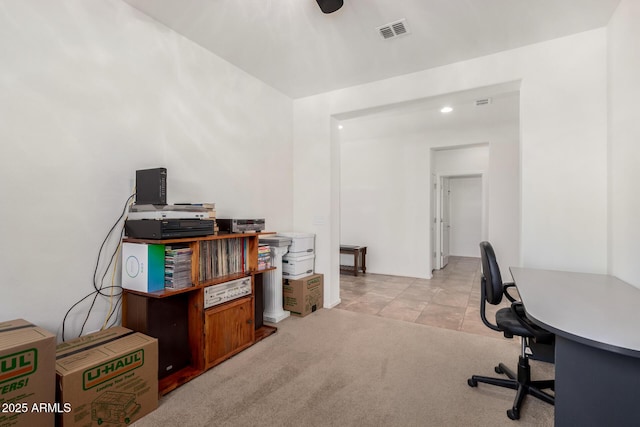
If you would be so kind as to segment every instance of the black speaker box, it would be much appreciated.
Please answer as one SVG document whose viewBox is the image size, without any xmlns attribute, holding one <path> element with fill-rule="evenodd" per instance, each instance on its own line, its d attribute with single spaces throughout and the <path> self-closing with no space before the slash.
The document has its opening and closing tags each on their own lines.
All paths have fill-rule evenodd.
<svg viewBox="0 0 640 427">
<path fill-rule="evenodd" d="M 158 372 L 158 378 L 162 379 L 170 374 L 190 365 L 190 353 L 188 323 L 188 293 L 163 298 L 150 298 L 133 294 L 127 295 L 127 327 L 158 339 L 158 351 L 159 355 Z"/>
<path fill-rule="evenodd" d="M 263 319 L 264 303 L 264 293 L 263 274 L 255 274 L 254 277 L 254 289 L 255 293 L 254 304 L 254 319 L 255 329 L 257 330 L 263 326 L 264 318 Z"/>
</svg>

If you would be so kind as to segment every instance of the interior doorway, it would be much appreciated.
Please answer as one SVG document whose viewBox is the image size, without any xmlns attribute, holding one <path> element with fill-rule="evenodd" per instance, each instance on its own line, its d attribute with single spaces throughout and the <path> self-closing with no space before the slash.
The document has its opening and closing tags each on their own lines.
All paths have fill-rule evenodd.
<svg viewBox="0 0 640 427">
<path fill-rule="evenodd" d="M 440 262 L 440 241 L 435 240 L 441 225 L 436 221 L 435 206 L 439 198 L 434 191 L 440 176 L 455 176 L 477 173 L 483 174 L 483 204 L 482 240 L 487 240 L 489 228 L 497 243 L 502 240 L 516 258 L 518 253 L 519 223 L 516 218 L 517 210 L 510 209 L 519 198 L 518 109 L 518 82 L 498 87 L 484 88 L 403 103 L 337 114 L 332 117 L 332 180 L 332 207 L 331 232 L 332 243 L 367 245 L 368 272 L 429 279 Z M 445 102 L 456 106 L 454 114 L 443 115 L 439 108 Z M 490 104 L 477 105 L 475 100 L 491 97 Z M 335 265 L 341 262 L 336 250 Z"/>
<path fill-rule="evenodd" d="M 438 175 L 434 189 L 436 201 L 434 222 L 435 235 L 431 245 L 437 249 L 434 255 L 434 269 L 441 269 L 447 266 L 450 256 L 477 256 L 477 244 L 482 240 L 484 216 L 483 173 L 469 173 L 471 174 Z"/>
</svg>

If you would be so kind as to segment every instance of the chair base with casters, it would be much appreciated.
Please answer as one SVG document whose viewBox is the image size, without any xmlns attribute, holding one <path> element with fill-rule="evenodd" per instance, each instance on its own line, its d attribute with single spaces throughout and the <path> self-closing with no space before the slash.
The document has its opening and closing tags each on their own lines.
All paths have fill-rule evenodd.
<svg viewBox="0 0 640 427">
<path fill-rule="evenodd" d="M 517 372 L 515 372 L 501 362 L 494 369 L 497 374 L 504 374 L 509 378 L 497 378 L 475 375 L 468 379 L 468 385 L 472 387 L 477 387 L 479 383 L 483 383 L 517 390 L 512 409 L 507 410 L 507 416 L 514 421 L 520 418 L 520 411 L 522 403 L 526 395 L 531 395 L 548 403 L 554 406 L 555 397 L 542 390 L 547 389 L 554 390 L 554 380 L 547 380 L 531 381 L 531 370 L 528 357 L 526 353 L 526 343 L 523 338 L 522 345 L 522 349 L 518 363 Z"/>
</svg>

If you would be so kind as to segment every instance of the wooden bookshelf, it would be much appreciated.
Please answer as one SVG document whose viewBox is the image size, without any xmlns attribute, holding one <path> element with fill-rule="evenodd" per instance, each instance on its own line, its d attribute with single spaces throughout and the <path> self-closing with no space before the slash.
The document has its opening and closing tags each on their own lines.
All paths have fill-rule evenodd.
<svg viewBox="0 0 640 427">
<path fill-rule="evenodd" d="M 159 244 L 166 245 L 187 245 L 192 249 L 191 266 L 191 275 L 193 286 L 180 289 L 168 289 L 148 293 L 124 289 L 123 294 L 122 319 L 123 326 L 158 338 L 161 353 L 164 344 L 175 338 L 170 328 L 163 328 L 153 322 L 168 321 L 187 329 L 187 346 L 178 346 L 181 348 L 188 347 L 188 365 L 180 367 L 159 379 L 159 394 L 164 395 L 227 359 L 274 333 L 277 329 L 272 326 L 262 324 L 262 312 L 256 314 L 256 307 L 262 311 L 262 302 L 256 303 L 256 286 L 260 287 L 258 294 L 262 297 L 262 274 L 273 269 L 257 270 L 259 235 L 274 233 L 243 233 L 187 238 L 158 240 L 126 238 L 122 241 L 129 243 Z M 208 255 L 201 253 L 201 242 L 217 241 L 226 239 L 242 239 L 244 267 L 237 271 L 201 280 L 201 258 Z M 251 277 L 251 294 L 205 309 L 204 304 L 204 291 L 206 287 L 223 283 L 243 277 Z M 154 312 L 157 300 L 163 300 L 171 306 L 173 301 L 177 302 L 179 311 L 187 314 L 177 319 L 168 319 L 161 313 Z M 171 354 L 165 354 L 160 354 L 160 359 Z"/>
</svg>

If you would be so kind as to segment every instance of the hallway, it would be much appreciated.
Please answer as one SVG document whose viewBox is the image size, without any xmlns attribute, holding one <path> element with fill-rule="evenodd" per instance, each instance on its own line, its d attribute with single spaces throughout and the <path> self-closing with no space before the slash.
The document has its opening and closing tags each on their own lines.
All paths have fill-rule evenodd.
<svg viewBox="0 0 640 427">
<path fill-rule="evenodd" d="M 444 269 L 435 271 L 431 280 L 374 274 L 369 273 L 355 277 L 347 274 L 340 274 L 341 302 L 336 308 L 365 313 L 411 322 L 499 338 L 500 334 L 485 327 L 480 317 L 480 286 L 481 266 L 479 258 L 465 257 L 450 257 L 450 262 Z M 509 306 L 505 298 L 499 307 L 487 305 L 488 319 L 493 322 L 493 315 L 497 309 Z M 502 279 L 508 281 L 509 277 Z"/>
</svg>

